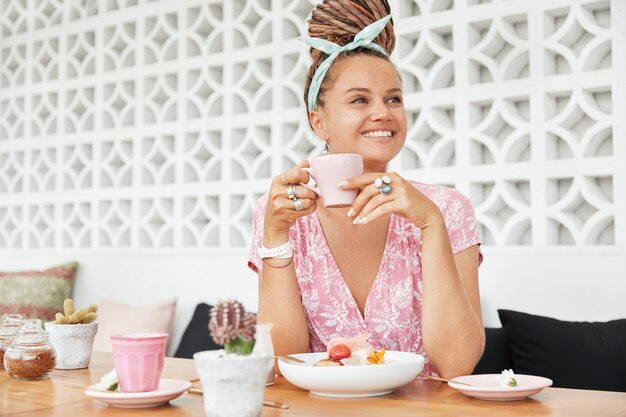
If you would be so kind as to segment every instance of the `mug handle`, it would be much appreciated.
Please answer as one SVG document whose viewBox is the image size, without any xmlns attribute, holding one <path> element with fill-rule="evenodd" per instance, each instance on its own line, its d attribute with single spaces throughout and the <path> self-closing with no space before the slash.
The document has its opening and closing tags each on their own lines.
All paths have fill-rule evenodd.
<svg viewBox="0 0 626 417">
<path fill-rule="evenodd" d="M 306 167 L 300 168 L 305 171 L 310 175 L 310 179 L 309 180 L 306 184 L 301 182 L 299 184 L 304 187 L 314 192 L 319 196 L 322 196 L 322 193 L 320 189 L 316 187 L 317 184 L 314 178 L 312 173 L 312 169 L 308 167 Z"/>
</svg>

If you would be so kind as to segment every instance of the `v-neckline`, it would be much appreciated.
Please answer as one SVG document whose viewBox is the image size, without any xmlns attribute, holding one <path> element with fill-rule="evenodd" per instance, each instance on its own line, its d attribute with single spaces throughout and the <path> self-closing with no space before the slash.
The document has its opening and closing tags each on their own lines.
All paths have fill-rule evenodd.
<svg viewBox="0 0 626 417">
<path fill-rule="evenodd" d="M 379 266 L 373 282 L 365 301 L 363 313 L 362 314 L 355 299 L 349 288 L 344 276 L 337 263 L 331 250 L 319 218 L 316 212 L 312 212 L 312 216 L 314 217 L 323 239 L 323 249 L 331 260 L 341 279 L 341 285 L 345 294 L 348 298 L 353 308 L 356 312 L 363 325 L 366 326 L 367 311 L 370 304 L 370 299 L 380 280 L 381 268 L 386 264 L 389 250 L 390 241 L 390 237 L 393 226 L 395 215 L 391 214 L 388 225 L 385 244 Z"/>
</svg>

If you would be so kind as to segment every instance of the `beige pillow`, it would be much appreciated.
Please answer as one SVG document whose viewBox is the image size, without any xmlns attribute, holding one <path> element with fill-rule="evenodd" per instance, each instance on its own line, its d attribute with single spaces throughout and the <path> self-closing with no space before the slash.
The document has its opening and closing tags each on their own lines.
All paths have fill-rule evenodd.
<svg viewBox="0 0 626 417">
<path fill-rule="evenodd" d="M 170 333 L 172 326 L 176 305 L 176 299 L 174 298 L 159 303 L 148 305 L 131 305 L 109 300 L 103 300 L 98 305 L 98 331 L 95 337 L 93 348 L 94 351 L 112 352 L 110 336 L 118 334 L 155 332 L 160 333 Z"/>
</svg>

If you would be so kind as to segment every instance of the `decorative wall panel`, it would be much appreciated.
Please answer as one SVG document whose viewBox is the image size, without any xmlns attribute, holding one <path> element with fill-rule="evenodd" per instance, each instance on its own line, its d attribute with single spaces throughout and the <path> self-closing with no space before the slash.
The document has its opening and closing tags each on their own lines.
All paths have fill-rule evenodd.
<svg viewBox="0 0 626 417">
<path fill-rule="evenodd" d="M 303 33 L 314 0 L 188 0 L 184 1 L 114 0 L 0 0 L 0 251 L 54 249 L 179 249 L 185 251 L 245 251 L 249 241 L 252 210 L 273 176 L 305 158 L 317 156 L 322 145 L 309 129 L 300 97 L 309 60 L 306 46 L 294 39 Z M 398 40 L 393 58 L 402 74 L 409 125 L 406 147 L 390 167 L 408 177 L 457 187 L 473 200 L 485 244 L 498 247 L 559 246 L 626 247 L 626 127 L 624 123 L 626 58 L 625 8 L 619 0 L 556 0 L 548 2 L 516 0 L 392 0 Z"/>
</svg>

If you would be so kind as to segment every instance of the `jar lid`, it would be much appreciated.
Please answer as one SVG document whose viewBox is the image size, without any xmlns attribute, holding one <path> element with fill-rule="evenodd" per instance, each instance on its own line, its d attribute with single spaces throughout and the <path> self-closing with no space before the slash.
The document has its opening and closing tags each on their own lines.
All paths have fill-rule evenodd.
<svg viewBox="0 0 626 417">
<path fill-rule="evenodd" d="M 15 336 L 14 343 L 17 344 L 21 344 L 40 343 L 48 341 L 48 333 L 35 324 L 29 324 L 22 327 L 19 331 Z"/>
<path fill-rule="evenodd" d="M 20 329 L 19 328 L 15 326 L 5 326 L 0 324 L 0 337 L 14 336 L 16 332 Z"/>
<path fill-rule="evenodd" d="M 2 322 L 9 321 L 17 321 L 21 322 L 23 318 L 23 317 L 21 314 L 13 313 L 2 314 Z"/>
<path fill-rule="evenodd" d="M 22 327 L 23 323 L 22 320 L 22 316 L 19 314 L 5 314 L 2 316 L 2 320 L 1 325 L 5 327 L 14 327 L 18 329 L 18 330 Z"/>
<path fill-rule="evenodd" d="M 40 328 L 42 328 L 42 320 L 38 319 L 26 319 L 22 320 L 22 326 L 31 325 L 31 324 L 36 326 Z"/>
</svg>

